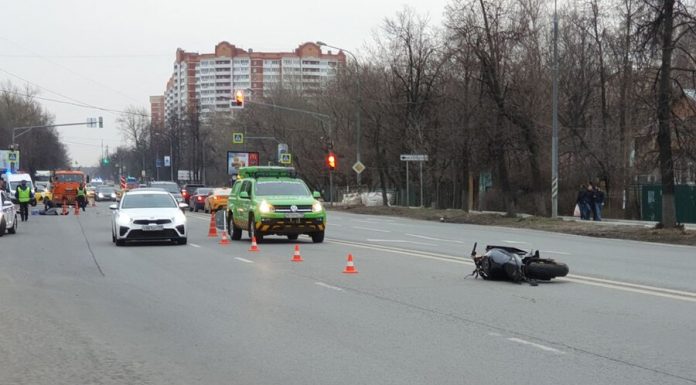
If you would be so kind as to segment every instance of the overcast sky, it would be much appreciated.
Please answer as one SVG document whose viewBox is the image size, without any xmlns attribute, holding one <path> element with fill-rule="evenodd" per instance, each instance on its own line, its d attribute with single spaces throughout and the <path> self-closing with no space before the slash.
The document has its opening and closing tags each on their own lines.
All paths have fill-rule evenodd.
<svg viewBox="0 0 696 385">
<path fill-rule="evenodd" d="M 372 32 L 380 26 L 385 17 L 391 17 L 405 5 L 412 6 L 419 14 L 427 14 L 435 25 L 440 25 L 447 0 L 358 0 L 344 1 L 276 0 L 254 1 L 212 0 L 120 0 L 116 1 L 72 0 L 23 0 L 3 2 L 0 26 L 0 83 L 9 80 L 15 85 L 23 88 L 27 80 L 39 87 L 40 97 L 119 110 L 131 104 L 149 108 L 149 95 L 163 94 L 166 82 L 172 71 L 175 50 L 180 47 L 188 51 L 212 52 L 218 42 L 225 40 L 241 48 L 259 51 L 291 51 L 303 42 L 319 40 L 357 52 L 372 39 Z M 85 166 L 96 164 L 100 156 L 102 143 L 112 149 L 119 145 L 122 139 L 115 122 L 117 114 L 43 100 L 42 104 L 54 115 L 56 124 L 82 122 L 88 117 L 104 116 L 105 128 L 68 127 L 58 128 L 62 139 L 68 145 L 70 158 Z"/>
</svg>

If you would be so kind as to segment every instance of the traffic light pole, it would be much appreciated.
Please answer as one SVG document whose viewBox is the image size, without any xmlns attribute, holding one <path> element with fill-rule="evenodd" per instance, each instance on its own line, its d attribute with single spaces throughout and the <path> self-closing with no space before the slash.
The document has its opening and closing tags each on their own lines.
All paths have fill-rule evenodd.
<svg viewBox="0 0 696 385">
<path fill-rule="evenodd" d="M 46 128 L 57 127 L 68 126 L 85 125 L 92 124 L 89 122 L 82 122 L 78 123 L 55 124 L 47 125 L 39 125 L 33 126 L 15 127 L 11 128 L 12 132 L 12 139 L 11 144 L 13 147 L 16 145 L 15 140 L 35 128 Z M 25 130 L 18 134 L 16 132 L 21 130 Z"/>
<path fill-rule="evenodd" d="M 333 207 L 333 172 L 330 168 L 329 170 L 329 194 L 330 206 Z"/>
</svg>

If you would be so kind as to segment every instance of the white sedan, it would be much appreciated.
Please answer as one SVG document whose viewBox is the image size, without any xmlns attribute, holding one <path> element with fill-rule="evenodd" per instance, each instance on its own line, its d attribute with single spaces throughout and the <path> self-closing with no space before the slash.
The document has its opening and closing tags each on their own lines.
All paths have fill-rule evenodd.
<svg viewBox="0 0 696 385">
<path fill-rule="evenodd" d="M 15 234 L 18 226 L 17 214 L 17 210 L 15 205 L 12 201 L 8 193 L 4 191 L 0 191 L 0 237 L 4 235 L 6 231 L 11 234 Z"/>
<path fill-rule="evenodd" d="M 182 210 L 189 206 L 185 204 L 181 204 L 169 193 L 160 189 L 150 189 L 145 188 L 129 191 L 124 194 L 119 203 L 111 205 L 112 215 L 112 241 L 118 246 L 124 245 L 126 241 L 170 240 L 182 245 L 187 243 L 187 219 Z"/>
</svg>

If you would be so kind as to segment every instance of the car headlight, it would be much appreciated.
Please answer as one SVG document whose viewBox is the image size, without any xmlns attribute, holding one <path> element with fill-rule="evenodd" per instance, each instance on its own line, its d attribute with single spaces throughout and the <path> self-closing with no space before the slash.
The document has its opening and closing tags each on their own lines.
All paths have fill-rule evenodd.
<svg viewBox="0 0 696 385">
<path fill-rule="evenodd" d="M 132 218 L 126 214 L 122 213 L 118 215 L 118 222 L 128 224 L 132 222 Z"/>
<path fill-rule="evenodd" d="M 111 198 L 116 198 L 117 194 L 116 196 L 116 193 L 111 193 Z"/>
<path fill-rule="evenodd" d="M 323 210 L 323 206 L 322 205 L 319 201 L 315 201 L 312 206 L 312 212 L 317 213 L 317 212 L 321 212 Z"/>
<path fill-rule="evenodd" d="M 175 215 L 175 216 L 170 218 L 170 220 L 176 224 L 185 224 L 186 222 L 186 217 L 184 213 L 182 212 L 180 212 Z"/>
<path fill-rule="evenodd" d="M 259 207 L 259 211 L 264 214 L 266 214 L 271 212 L 274 210 L 273 206 L 266 201 L 262 201 Z"/>
<path fill-rule="evenodd" d="M 99 198 L 103 198 L 104 197 L 103 193 L 99 193 L 98 196 Z"/>
</svg>

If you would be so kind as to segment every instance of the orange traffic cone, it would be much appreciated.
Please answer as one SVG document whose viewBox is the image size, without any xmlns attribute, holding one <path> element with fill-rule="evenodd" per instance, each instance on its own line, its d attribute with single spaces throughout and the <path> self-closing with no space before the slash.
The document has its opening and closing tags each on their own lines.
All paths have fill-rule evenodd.
<svg viewBox="0 0 696 385">
<path fill-rule="evenodd" d="M 65 199 L 63 200 L 62 209 L 62 215 L 68 215 L 68 207 L 67 200 Z"/>
<path fill-rule="evenodd" d="M 222 238 L 220 239 L 219 244 L 223 245 L 227 245 L 230 244 L 230 241 L 228 237 L 227 238 L 227 233 L 226 231 L 222 231 Z"/>
<path fill-rule="evenodd" d="M 291 260 L 293 262 L 302 262 L 303 260 L 300 254 L 300 250 L 299 245 L 296 244 L 295 247 L 293 256 Z"/>
<path fill-rule="evenodd" d="M 343 272 L 343 273 L 348 274 L 357 274 L 358 272 L 355 267 L 354 265 L 353 258 L 352 254 L 349 254 L 347 260 L 347 264 Z"/>
<path fill-rule="evenodd" d="M 259 250 L 257 243 L 256 238 L 255 236 L 252 236 L 252 242 L 250 247 L 248 251 L 253 252 L 258 252 Z"/>
<path fill-rule="evenodd" d="M 215 218 L 214 214 L 211 214 L 211 218 L 210 223 L 208 237 L 217 237 L 217 231 L 216 227 Z"/>
</svg>

